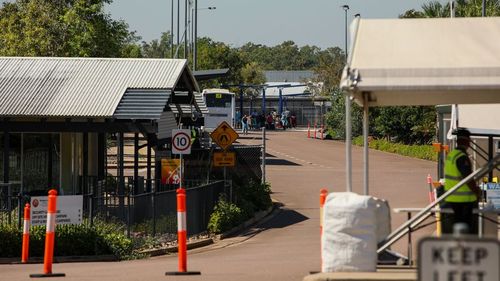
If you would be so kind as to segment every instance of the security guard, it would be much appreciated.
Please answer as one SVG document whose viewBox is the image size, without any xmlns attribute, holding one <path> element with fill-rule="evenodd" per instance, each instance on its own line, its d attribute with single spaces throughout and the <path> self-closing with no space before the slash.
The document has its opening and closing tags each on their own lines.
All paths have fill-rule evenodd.
<svg viewBox="0 0 500 281">
<path fill-rule="evenodd" d="M 461 222 L 466 223 L 469 227 L 469 232 L 476 235 L 478 231 L 477 222 L 477 216 L 473 215 L 473 209 L 478 208 L 478 201 L 481 195 L 481 191 L 474 180 L 470 180 L 449 196 L 445 200 L 447 207 L 453 209 L 453 215 L 446 216 L 447 218 L 443 223 L 443 233 L 452 233 L 453 224 Z M 470 145 L 470 133 L 467 129 L 459 128 L 457 131 L 457 147 L 447 155 L 445 166 L 445 184 L 444 188 L 446 192 L 472 173 L 472 169 L 471 162 L 466 152 Z"/>
</svg>

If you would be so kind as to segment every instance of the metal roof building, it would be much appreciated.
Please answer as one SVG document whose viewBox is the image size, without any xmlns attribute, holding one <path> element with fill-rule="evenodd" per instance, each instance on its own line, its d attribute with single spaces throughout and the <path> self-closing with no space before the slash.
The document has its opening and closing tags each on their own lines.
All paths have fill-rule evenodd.
<svg viewBox="0 0 500 281">
<path fill-rule="evenodd" d="M 112 118 L 116 112 L 118 117 L 123 117 L 123 111 L 129 109 L 137 111 L 150 109 L 151 103 L 161 102 L 165 105 L 174 90 L 198 92 L 198 87 L 187 66 L 186 60 L 93 58 L 31 58 L 5 57 L 0 59 L 0 116 L 7 117 L 77 117 L 94 118 L 98 117 Z"/>
<path fill-rule="evenodd" d="M 186 60 L 178 59 L 73 58 L 39 57 L 0 57 L 0 151 L 3 155 L 1 165 L 0 181 L 11 186 L 20 184 L 20 192 L 43 188 L 56 187 L 68 194 L 81 192 L 90 186 L 89 182 L 95 179 L 93 187 L 107 175 L 107 143 L 111 138 L 117 142 L 117 179 L 124 181 L 124 138 L 133 138 L 134 166 L 134 180 L 138 180 L 138 156 L 140 148 L 147 148 L 147 173 L 146 180 L 150 183 L 159 177 L 160 172 L 158 155 L 168 155 L 168 145 L 172 130 L 182 124 L 186 127 L 202 125 L 202 115 L 207 111 L 196 81 L 189 68 Z M 37 176 L 36 181 L 27 176 L 29 172 Z M 154 166 L 155 176 L 151 175 Z"/>
</svg>

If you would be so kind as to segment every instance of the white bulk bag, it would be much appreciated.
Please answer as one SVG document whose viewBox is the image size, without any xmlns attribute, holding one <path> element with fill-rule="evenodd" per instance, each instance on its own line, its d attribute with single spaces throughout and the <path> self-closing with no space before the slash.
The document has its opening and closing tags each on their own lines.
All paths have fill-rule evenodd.
<svg viewBox="0 0 500 281">
<path fill-rule="evenodd" d="M 376 271 L 377 259 L 377 202 L 373 197 L 358 195 L 354 193 L 344 192 L 340 193 L 330 193 L 327 197 L 324 207 L 323 220 L 322 251 L 322 272 L 349 271 L 363 271 L 365 272 Z"/>
</svg>

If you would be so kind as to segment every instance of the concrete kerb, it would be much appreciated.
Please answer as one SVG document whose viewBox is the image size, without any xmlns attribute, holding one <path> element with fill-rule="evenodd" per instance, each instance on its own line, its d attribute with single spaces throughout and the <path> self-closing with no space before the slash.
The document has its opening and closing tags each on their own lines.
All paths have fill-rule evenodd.
<svg viewBox="0 0 500 281">
<path fill-rule="evenodd" d="M 210 245 L 216 243 L 221 240 L 231 237 L 253 225 L 257 223 L 263 223 L 267 221 L 273 217 L 277 212 L 275 211 L 280 209 L 277 207 L 281 204 L 277 201 L 273 200 L 273 206 L 263 211 L 258 212 L 251 218 L 240 225 L 230 230 L 218 235 L 212 237 L 191 242 L 188 242 L 187 246 L 188 250 L 196 249 Z M 172 253 L 176 253 L 178 249 L 176 244 L 175 246 L 170 246 L 165 248 L 161 248 L 142 251 L 141 254 L 145 254 L 150 256 L 150 257 L 163 255 Z"/>
<path fill-rule="evenodd" d="M 110 262 L 120 260 L 116 256 L 112 255 L 100 255 L 96 256 L 54 256 L 54 263 L 65 263 L 86 262 Z M 0 264 L 21 264 L 19 256 L 14 258 L 0 258 Z M 25 264 L 39 264 L 43 263 L 43 257 L 33 257 L 28 260 Z"/>
</svg>

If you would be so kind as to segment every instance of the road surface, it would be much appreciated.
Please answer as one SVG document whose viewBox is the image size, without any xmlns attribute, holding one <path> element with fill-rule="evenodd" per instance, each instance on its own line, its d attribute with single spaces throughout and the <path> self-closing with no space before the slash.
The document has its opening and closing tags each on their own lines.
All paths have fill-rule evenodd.
<svg viewBox="0 0 500 281">
<path fill-rule="evenodd" d="M 304 131 L 268 131 L 267 136 L 267 180 L 272 184 L 273 198 L 283 203 L 283 207 L 273 218 L 262 224 L 256 226 L 237 237 L 224 240 L 214 245 L 188 252 L 188 270 L 202 271 L 200 276 L 164 276 L 165 272 L 177 270 L 177 255 L 164 256 L 141 260 L 119 262 L 54 264 L 53 271 L 66 273 L 66 277 L 57 280 L 204 280 L 212 281 L 229 280 L 249 281 L 264 280 L 281 281 L 300 280 L 311 271 L 320 270 L 319 213 L 319 189 L 326 188 L 330 191 L 345 191 L 345 148 L 343 143 L 335 141 L 307 139 Z M 389 200 L 391 208 L 402 207 L 424 207 L 427 202 L 427 174 L 435 175 L 436 164 L 428 161 L 418 160 L 378 151 L 370 151 L 370 193 L 375 196 Z M 0 265 L 0 280 L 29 280 L 29 273 L 41 273 L 43 265 L 37 264 L 27 265 Z M 353 147 L 353 184 L 355 192 L 362 193 L 362 147 Z M 261 143 L 260 132 L 252 132 L 239 139 L 241 143 L 255 144 Z M 392 213 L 393 229 L 406 220 L 406 215 Z M 393 249 L 406 253 L 406 241 L 400 241 Z M 431 231 L 428 227 L 422 232 L 427 233 Z M 413 236 L 419 237 L 421 233 Z"/>
</svg>

